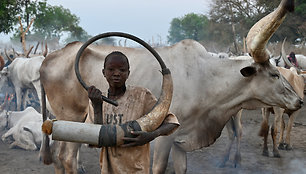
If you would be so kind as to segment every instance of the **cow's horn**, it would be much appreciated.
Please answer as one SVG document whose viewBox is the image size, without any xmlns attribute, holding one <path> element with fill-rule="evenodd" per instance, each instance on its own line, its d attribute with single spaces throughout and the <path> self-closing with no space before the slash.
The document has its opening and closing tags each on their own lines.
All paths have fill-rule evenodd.
<svg viewBox="0 0 306 174">
<path fill-rule="evenodd" d="M 4 67 L 5 63 L 4 59 L 0 54 L 0 70 L 1 72 Z"/>
<path fill-rule="evenodd" d="M 273 34 L 278 28 L 285 18 L 287 11 L 291 12 L 292 11 L 294 10 L 294 0 L 282 0 L 282 1 L 276 10 L 275 10 L 271 13 L 260 20 L 251 28 L 248 34 L 246 39 L 248 51 L 251 55 L 256 63 L 261 63 L 266 61 L 270 58 L 269 57 L 268 53 L 265 48 L 267 43 Z"/>
<path fill-rule="evenodd" d="M 139 124 L 141 128 L 141 130 L 150 132 L 158 128 L 161 124 L 165 118 L 167 114 L 170 107 L 171 102 L 173 93 L 173 84 L 171 75 L 169 70 L 169 73 L 163 75 L 162 93 L 157 103 L 153 108 L 151 112 L 150 112 L 146 115 L 136 120 Z"/>
<path fill-rule="evenodd" d="M 7 54 L 6 47 L 5 49 L 5 54 L 8 60 L 10 60 L 11 62 L 15 59 L 13 58 L 12 58 Z"/>
<path fill-rule="evenodd" d="M 29 58 L 30 53 L 34 47 L 35 46 L 31 46 L 27 53 L 26 53 L 25 57 L 28 58 Z"/>
<path fill-rule="evenodd" d="M 40 43 L 39 41 L 38 41 L 34 50 L 33 54 L 36 54 L 36 52 Z"/>
<path fill-rule="evenodd" d="M 43 54 L 43 55 L 45 58 L 48 52 L 47 42 L 45 42 L 45 50 Z"/>
</svg>

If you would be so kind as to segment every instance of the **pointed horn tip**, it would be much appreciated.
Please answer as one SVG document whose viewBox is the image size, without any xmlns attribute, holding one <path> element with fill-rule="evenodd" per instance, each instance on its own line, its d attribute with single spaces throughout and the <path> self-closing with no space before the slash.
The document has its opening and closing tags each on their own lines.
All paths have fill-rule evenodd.
<svg viewBox="0 0 306 174">
<path fill-rule="evenodd" d="M 294 12 L 295 9 L 294 0 L 287 0 L 284 5 L 284 8 L 289 12 Z"/>
</svg>

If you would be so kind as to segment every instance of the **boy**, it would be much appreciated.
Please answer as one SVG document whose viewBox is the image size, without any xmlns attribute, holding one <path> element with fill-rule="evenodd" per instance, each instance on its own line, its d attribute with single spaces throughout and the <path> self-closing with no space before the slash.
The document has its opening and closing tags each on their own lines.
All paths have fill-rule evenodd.
<svg viewBox="0 0 306 174">
<path fill-rule="evenodd" d="M 147 113 L 154 105 L 157 101 L 153 94 L 146 88 L 130 86 L 126 87 L 125 83 L 129 75 L 129 63 L 127 57 L 122 53 L 117 51 L 111 53 L 105 58 L 104 65 L 102 72 L 109 84 L 108 97 L 109 98 L 118 102 L 119 106 L 115 107 L 107 103 L 102 104 L 99 99 L 102 94 L 100 90 L 92 86 L 88 90 L 88 95 L 93 106 L 89 108 L 89 116 L 86 122 L 90 122 L 93 123 L 93 114 L 97 118 L 101 118 L 100 122 L 103 124 L 122 124 L 128 121 L 135 120 Z M 135 131 L 130 133 L 136 136 L 132 138 L 125 137 L 123 138 L 127 143 L 119 147 L 102 147 L 100 157 L 100 161 L 101 173 L 142 173 L 140 174 L 149 173 L 150 165 L 150 141 L 154 140 L 157 136 L 167 135 L 175 131 L 179 124 L 177 119 L 173 114 L 169 113 L 161 126 L 154 131 L 150 132 Z M 103 114 L 102 111 L 102 106 L 103 108 Z"/>
</svg>

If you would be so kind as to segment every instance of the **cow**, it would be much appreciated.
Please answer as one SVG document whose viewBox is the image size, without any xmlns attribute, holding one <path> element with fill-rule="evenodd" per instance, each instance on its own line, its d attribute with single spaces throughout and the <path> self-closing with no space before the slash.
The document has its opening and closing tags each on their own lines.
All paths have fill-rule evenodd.
<svg viewBox="0 0 306 174">
<path fill-rule="evenodd" d="M 303 70 L 306 70 L 306 56 L 305 56 L 301 54 L 296 54 L 295 56 L 298 63 L 299 68 Z M 285 64 L 284 59 L 281 59 L 281 57 L 283 55 L 279 55 L 281 56 L 274 57 L 271 58 L 270 61 L 273 65 L 281 67 L 285 67 L 286 62 Z M 287 56 L 288 58 L 288 55 Z"/>
<path fill-rule="evenodd" d="M 29 89 L 34 89 L 37 93 L 40 102 L 41 91 L 40 82 L 40 76 L 39 71 L 42 61 L 46 58 L 43 56 L 35 56 L 37 57 L 27 58 L 15 58 L 13 62 L 8 66 L 3 68 L 0 72 L 0 85 L 1 87 L 6 84 L 10 82 L 11 82 L 15 89 L 16 94 L 17 106 L 17 111 L 21 111 L 22 107 L 26 107 L 22 103 L 22 99 L 26 97 L 28 95 Z"/>
<path fill-rule="evenodd" d="M 274 113 L 275 115 L 273 124 L 271 128 L 271 135 L 273 142 L 273 157 L 280 157 L 279 149 L 284 149 L 288 150 L 292 149 L 290 142 L 290 134 L 294 121 L 296 117 L 299 113 L 301 109 L 294 111 L 287 110 L 279 107 L 274 106 L 270 107 L 261 108 L 262 114 L 263 119 L 261 124 L 261 128 L 258 134 L 264 138 L 263 149 L 262 155 L 269 156 L 267 141 L 269 130 L 269 119 L 270 113 Z M 221 162 L 220 161 L 219 167 L 224 167 L 226 163 L 229 159 L 230 151 L 236 137 L 236 149 L 234 161 L 234 166 L 238 168 L 241 166 L 241 162 L 240 145 L 242 134 L 242 126 L 241 122 L 242 110 L 241 110 L 232 117 L 226 125 L 229 141 L 225 149 L 226 149 Z M 280 72 L 289 82 L 300 97 L 304 99 L 304 92 L 303 94 L 305 84 L 304 81 L 305 77 L 301 74 L 298 74 L 295 68 L 292 67 L 288 69 L 281 67 L 277 67 Z M 284 133 L 285 123 L 283 118 L 285 113 L 288 114 L 289 118 L 288 124 L 286 130 L 286 138 L 284 141 Z M 278 128 L 280 125 L 280 136 L 278 141 L 276 140 Z"/>
<path fill-rule="evenodd" d="M 283 0 L 277 9 L 254 25 L 248 34 L 247 43 L 251 58 L 244 60 L 216 59 L 209 55 L 205 48 L 200 43 L 188 39 L 171 46 L 155 48 L 171 71 L 174 87 L 172 103 L 170 109 L 178 118 L 181 125 L 179 129 L 169 136 L 159 137 L 155 141 L 152 173 L 164 173 L 167 164 L 169 154 L 172 147 L 175 173 L 186 173 L 186 153 L 213 144 L 220 135 L 223 128 L 232 115 L 243 108 L 270 106 L 277 106 L 292 110 L 296 110 L 301 107 L 302 101 L 287 81 L 282 77 L 277 69 L 268 62 L 269 57 L 265 49 L 265 45 L 284 19 L 287 12 L 292 10 L 293 0 Z M 79 83 L 74 71 L 75 56 L 83 43 L 73 42 L 60 49 L 49 54 L 43 62 L 40 69 L 41 82 L 56 119 L 69 121 L 84 122 L 87 113 L 88 103 L 87 91 Z M 101 73 L 105 56 L 115 50 L 123 52 L 129 59 L 131 66 L 129 79 L 126 83 L 147 87 L 157 96 L 160 92 L 160 83 L 161 79 L 157 62 L 149 62 L 155 58 L 146 50 L 139 48 L 132 48 L 90 45 L 84 51 L 80 59 L 80 73 L 87 84 L 94 85 L 102 91 L 107 91 L 107 84 Z M 52 155 L 48 144 L 49 138 L 44 134 L 40 155 L 46 165 L 54 162 L 55 173 L 76 173 L 77 162 L 76 157 L 80 144 L 69 142 L 59 142 Z"/>
<path fill-rule="evenodd" d="M 32 107 L 27 107 L 25 110 L 21 111 L 6 111 L 5 110 L 4 115 L 0 115 L 1 119 L 1 124 L 6 124 L 6 125 L 9 130 L 2 136 L 2 140 L 10 144 L 10 148 L 21 148 L 27 150 L 32 150 L 30 151 L 38 150 L 40 147 L 42 139 L 41 127 L 42 121 L 42 115 L 38 112 Z"/>
</svg>

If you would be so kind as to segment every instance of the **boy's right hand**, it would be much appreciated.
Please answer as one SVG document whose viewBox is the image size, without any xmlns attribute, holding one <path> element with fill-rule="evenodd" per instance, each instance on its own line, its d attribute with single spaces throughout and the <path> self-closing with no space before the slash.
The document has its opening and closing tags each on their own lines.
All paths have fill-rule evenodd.
<svg viewBox="0 0 306 174">
<path fill-rule="evenodd" d="M 101 98 L 102 94 L 102 92 L 94 86 L 90 86 L 88 89 L 88 96 L 92 102 L 93 104 L 97 104 L 102 102 Z"/>
</svg>

